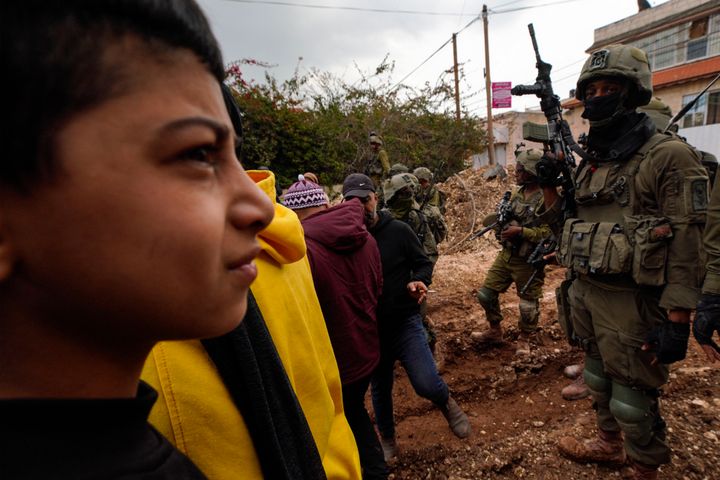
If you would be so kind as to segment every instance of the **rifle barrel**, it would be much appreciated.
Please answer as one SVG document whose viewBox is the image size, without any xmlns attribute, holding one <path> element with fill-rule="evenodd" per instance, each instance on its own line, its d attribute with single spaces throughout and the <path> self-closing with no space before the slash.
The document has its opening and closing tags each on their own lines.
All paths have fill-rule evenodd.
<svg viewBox="0 0 720 480">
<path fill-rule="evenodd" d="M 530 23 L 529 25 L 528 23 L 528 28 L 531 39 L 536 57 L 536 60 L 538 63 L 542 61 L 541 60 L 539 52 L 539 48 L 536 39 L 535 34 L 534 27 L 532 23 Z"/>
<path fill-rule="evenodd" d="M 682 108 L 671 120 L 668 125 L 664 130 L 666 132 L 693 107 L 696 103 L 719 78 L 720 80 L 720 74 L 718 74 L 696 97 Z"/>
</svg>

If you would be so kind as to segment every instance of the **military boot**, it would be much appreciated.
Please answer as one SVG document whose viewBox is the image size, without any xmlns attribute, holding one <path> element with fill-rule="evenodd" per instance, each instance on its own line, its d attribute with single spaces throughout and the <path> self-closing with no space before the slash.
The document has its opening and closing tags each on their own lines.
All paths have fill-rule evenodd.
<svg viewBox="0 0 720 480">
<path fill-rule="evenodd" d="M 380 441 L 382 449 L 385 462 L 389 462 L 389 461 L 397 456 L 398 449 L 395 437 L 386 438 L 380 435 Z"/>
<path fill-rule="evenodd" d="M 573 382 L 562 389 L 561 394 L 564 399 L 570 401 L 579 400 L 588 397 L 590 393 L 589 389 L 585 383 L 583 375 L 579 375 Z"/>
<path fill-rule="evenodd" d="M 465 438 L 469 436 L 471 429 L 470 423 L 467 416 L 452 397 L 449 397 L 445 406 L 439 407 L 445 417 L 453 433 L 459 438 Z"/>
<path fill-rule="evenodd" d="M 656 480 L 659 478 L 658 467 L 645 465 L 630 459 L 630 465 L 622 471 L 621 475 L 623 479 L 632 480 Z"/>
<path fill-rule="evenodd" d="M 581 441 L 573 437 L 564 437 L 559 440 L 558 449 L 562 455 L 569 459 L 579 463 L 606 463 L 618 465 L 624 464 L 626 460 L 626 455 L 623 444 L 622 432 L 607 432 L 602 430 L 598 430 L 598 437 Z"/>
<path fill-rule="evenodd" d="M 533 335 L 526 332 L 521 332 L 518 337 L 516 344 L 516 356 L 528 356 L 531 352 L 531 338 Z"/>
<path fill-rule="evenodd" d="M 483 332 L 471 332 L 471 339 L 474 346 L 478 348 L 485 348 L 499 345 L 503 343 L 503 333 L 502 328 L 499 323 L 497 324 L 490 324 L 489 329 Z"/>
</svg>

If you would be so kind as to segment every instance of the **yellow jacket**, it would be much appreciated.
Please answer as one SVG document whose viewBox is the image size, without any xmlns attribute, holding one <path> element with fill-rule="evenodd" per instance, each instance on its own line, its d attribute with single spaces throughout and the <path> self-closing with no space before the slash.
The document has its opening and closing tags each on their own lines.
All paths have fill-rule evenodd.
<svg viewBox="0 0 720 480">
<path fill-rule="evenodd" d="M 263 251 L 256 261 L 259 274 L 251 288 L 310 427 L 328 479 L 361 479 L 359 457 L 354 438 L 344 414 L 339 373 L 311 276 L 302 227 L 295 213 L 281 205 L 275 203 L 275 216 L 269 227 L 259 235 Z M 148 358 L 141 377 L 158 391 L 159 397 L 150 415 L 150 422 L 197 465 L 211 479 L 261 479 L 262 475 L 253 444 L 244 422 L 222 380 L 199 340 L 158 343 Z M 266 171 L 254 171 L 249 174 L 264 192 L 275 202 L 274 175 Z"/>
</svg>

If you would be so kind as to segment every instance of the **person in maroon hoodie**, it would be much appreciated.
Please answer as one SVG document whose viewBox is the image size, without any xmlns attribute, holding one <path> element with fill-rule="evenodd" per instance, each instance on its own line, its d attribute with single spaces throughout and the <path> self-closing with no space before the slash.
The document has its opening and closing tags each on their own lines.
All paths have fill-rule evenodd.
<svg viewBox="0 0 720 480">
<path fill-rule="evenodd" d="M 296 212 L 304 227 L 308 256 L 315 287 L 327 326 L 340 372 L 345 413 L 357 442 L 364 479 L 387 479 L 387 468 L 379 441 L 364 402 L 371 378 L 380 360 L 380 349 L 376 316 L 377 303 L 382 290 L 382 270 L 378 246 L 364 224 L 365 209 L 359 198 L 328 208 L 327 196 L 321 187 L 300 175 L 298 181 L 289 188 L 283 199 L 284 205 Z"/>
</svg>

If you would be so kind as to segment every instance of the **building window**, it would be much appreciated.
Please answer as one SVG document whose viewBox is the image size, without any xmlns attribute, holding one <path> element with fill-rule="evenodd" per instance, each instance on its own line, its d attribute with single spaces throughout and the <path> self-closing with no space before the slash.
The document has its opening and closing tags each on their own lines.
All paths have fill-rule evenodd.
<svg viewBox="0 0 720 480">
<path fill-rule="evenodd" d="M 720 14 L 715 14 L 689 22 L 682 23 L 633 42 L 632 45 L 644 50 L 647 54 L 652 72 L 682 64 L 688 62 L 713 56 L 720 55 Z"/>
<path fill-rule="evenodd" d="M 720 123 L 720 90 L 716 91 L 705 93 L 685 115 L 682 120 L 682 128 L 686 128 Z M 696 94 L 683 96 L 682 102 L 685 107 L 691 100 L 695 98 Z"/>
<path fill-rule="evenodd" d="M 710 17 L 710 21 L 708 37 L 708 56 L 720 55 L 720 14 L 715 14 Z"/>
<path fill-rule="evenodd" d="M 707 56 L 708 38 L 708 23 L 709 18 L 705 16 L 705 18 L 693 21 L 690 26 L 689 33 L 689 40 L 687 46 L 687 61 L 698 59 Z"/>
<path fill-rule="evenodd" d="M 650 64 L 651 70 L 655 71 L 673 66 L 684 62 L 685 58 L 687 37 L 690 24 L 686 23 L 681 25 L 677 25 L 634 42 L 633 45 L 643 50 L 647 53 Z"/>
</svg>

